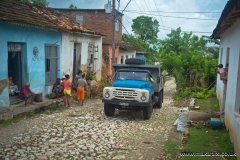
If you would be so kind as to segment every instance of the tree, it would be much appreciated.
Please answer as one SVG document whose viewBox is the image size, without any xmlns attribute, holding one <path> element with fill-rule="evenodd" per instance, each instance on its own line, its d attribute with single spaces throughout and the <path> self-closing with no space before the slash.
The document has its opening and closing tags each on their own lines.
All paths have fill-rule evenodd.
<svg viewBox="0 0 240 160">
<path fill-rule="evenodd" d="M 77 9 L 77 7 L 72 4 L 68 7 L 71 9 Z"/>
<path fill-rule="evenodd" d="M 122 38 L 123 41 L 127 42 L 132 45 L 138 48 L 137 50 L 142 52 L 146 52 L 149 54 L 145 56 L 145 61 L 149 64 L 155 64 L 153 63 L 157 61 L 155 59 L 157 52 L 158 54 L 157 50 L 157 47 L 154 45 L 153 44 L 150 48 L 150 44 L 147 43 L 142 40 L 142 39 L 131 34 L 132 35 L 128 35 L 123 33 Z"/>
<path fill-rule="evenodd" d="M 180 28 L 175 29 L 177 30 L 172 30 L 170 34 L 168 34 L 166 39 L 160 41 L 159 44 L 160 54 L 158 55 L 161 60 L 162 69 L 168 70 L 175 78 L 177 87 L 177 93 L 182 96 L 185 96 L 193 92 L 198 93 L 196 92 L 202 91 L 206 89 L 206 81 L 209 81 L 209 77 L 216 76 L 215 70 L 217 65 L 217 60 L 213 56 L 209 56 L 206 51 L 211 52 L 211 50 L 207 47 L 206 47 L 209 41 L 204 37 L 199 37 L 190 33 L 182 33 Z"/>
<path fill-rule="evenodd" d="M 45 0 L 20 0 L 18 1 L 25 2 L 26 2 L 38 5 L 44 7 L 48 7 L 49 4 L 50 3 Z"/>
<path fill-rule="evenodd" d="M 132 31 L 135 33 L 136 37 L 140 38 L 145 42 L 149 44 L 157 42 L 159 29 L 159 22 L 151 17 L 145 16 L 140 16 L 132 20 L 133 22 L 132 26 Z"/>
</svg>

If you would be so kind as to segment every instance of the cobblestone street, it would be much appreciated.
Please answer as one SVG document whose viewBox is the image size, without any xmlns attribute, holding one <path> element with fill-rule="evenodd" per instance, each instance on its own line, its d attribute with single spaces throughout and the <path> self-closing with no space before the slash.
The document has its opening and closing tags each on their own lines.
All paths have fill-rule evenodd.
<svg viewBox="0 0 240 160">
<path fill-rule="evenodd" d="M 113 118 L 108 118 L 104 115 L 103 108 L 103 104 L 100 99 L 93 99 L 87 100 L 83 106 L 77 107 L 76 102 L 74 102 L 72 109 L 57 111 L 50 115 L 44 114 L 40 114 L 28 119 L 24 119 L 19 122 L 0 128 L 1 135 L 0 140 L 1 144 L 0 153 L 0 158 L 7 159 L 75 159 L 145 159 L 161 159 L 166 155 L 163 150 L 164 143 L 169 137 L 173 129 L 172 125 L 177 116 L 178 108 L 174 107 L 172 97 L 175 92 L 175 86 L 174 79 L 166 81 L 164 93 L 164 101 L 162 109 L 154 109 L 152 117 L 150 120 L 143 120 L 142 111 L 134 111 L 116 110 L 115 114 Z"/>
</svg>

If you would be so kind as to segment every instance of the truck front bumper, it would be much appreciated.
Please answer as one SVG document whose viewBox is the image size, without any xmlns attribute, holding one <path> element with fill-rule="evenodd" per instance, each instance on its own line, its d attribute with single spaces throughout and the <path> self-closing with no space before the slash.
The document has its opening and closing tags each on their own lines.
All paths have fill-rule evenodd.
<svg viewBox="0 0 240 160">
<path fill-rule="evenodd" d="M 122 106 L 141 106 L 139 107 L 144 106 L 148 106 L 151 104 L 148 102 L 141 102 L 131 101 L 117 100 L 110 100 L 102 99 L 102 102 L 105 103 L 117 105 Z"/>
</svg>

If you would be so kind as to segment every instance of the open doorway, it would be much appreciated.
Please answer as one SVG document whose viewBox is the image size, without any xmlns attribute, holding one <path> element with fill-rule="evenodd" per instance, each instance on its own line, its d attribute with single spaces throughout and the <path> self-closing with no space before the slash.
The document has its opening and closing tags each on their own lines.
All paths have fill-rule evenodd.
<svg viewBox="0 0 240 160">
<path fill-rule="evenodd" d="M 10 90 L 9 94 L 11 95 L 10 98 L 10 104 L 20 103 L 19 102 L 18 95 L 20 88 L 21 90 L 22 84 L 22 59 L 21 44 L 17 43 L 9 43 L 8 46 L 8 77 L 12 80 L 12 84 L 8 86 L 10 87 L 9 92 Z"/>
</svg>

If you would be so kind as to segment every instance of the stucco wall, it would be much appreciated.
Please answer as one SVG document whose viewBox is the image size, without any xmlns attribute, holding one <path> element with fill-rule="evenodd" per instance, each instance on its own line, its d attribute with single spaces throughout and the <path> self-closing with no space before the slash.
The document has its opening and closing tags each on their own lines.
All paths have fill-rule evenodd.
<svg viewBox="0 0 240 160">
<path fill-rule="evenodd" d="M 121 64 L 121 56 L 123 56 L 123 64 L 125 64 L 126 56 L 128 56 L 128 58 L 136 58 L 136 50 L 132 50 L 124 51 L 120 50 L 120 53 L 118 57 L 118 64 Z"/>
<path fill-rule="evenodd" d="M 1 59 L 0 68 L 0 80 L 8 79 L 8 42 L 17 42 L 22 43 L 22 79 L 23 84 L 28 80 L 31 84 L 30 88 L 35 92 L 40 92 L 45 93 L 45 55 L 44 44 L 54 44 L 61 45 L 61 33 L 57 32 L 50 31 L 19 25 L 11 24 L 0 21 L 0 36 L 1 34 L 0 43 L 0 49 L 1 47 L 0 54 Z M 9 98 L 9 94 L 8 87 L 5 87 L 2 93 L 0 93 L 0 107 L 5 106 L 10 106 Z M 34 46 L 38 47 L 38 60 L 34 59 L 33 50 Z M 61 47 L 59 47 L 59 53 L 61 53 Z M 60 76 L 60 71 L 58 73 Z"/>
<path fill-rule="evenodd" d="M 229 131 L 232 142 L 234 142 L 235 150 L 237 154 L 239 160 L 240 158 L 240 121 L 239 110 L 238 113 L 236 112 L 240 105 L 240 97 L 239 99 L 240 93 L 240 75 L 239 77 L 240 72 L 240 68 L 239 64 L 240 60 L 239 54 L 240 50 L 240 20 L 238 19 L 226 32 L 221 35 L 220 49 L 219 58 L 219 63 L 222 63 L 225 67 L 227 55 L 227 48 L 231 49 L 230 50 L 229 55 L 229 64 L 228 79 L 226 96 L 225 111 L 225 123 Z M 220 102 L 221 107 L 223 104 L 221 103 L 223 98 L 223 83 L 220 79 L 218 74 L 217 81 L 217 95 Z M 222 50 L 222 58 L 221 55 L 221 48 Z"/>
<path fill-rule="evenodd" d="M 74 43 L 76 43 L 76 58 L 77 64 L 79 64 L 78 62 L 80 54 L 81 54 L 81 60 L 79 68 L 80 69 L 84 72 L 88 71 L 87 70 L 88 48 L 88 44 L 93 42 L 95 46 L 98 46 L 97 60 L 95 61 L 96 65 L 95 71 L 97 80 L 101 80 L 102 53 L 102 38 L 99 36 L 86 35 L 82 34 L 77 34 L 63 33 L 62 36 L 62 50 L 63 56 L 62 60 L 61 65 L 62 74 L 70 74 L 71 80 L 74 75 L 73 76 L 73 72 L 74 56 L 73 58 L 74 52 Z"/>
</svg>

